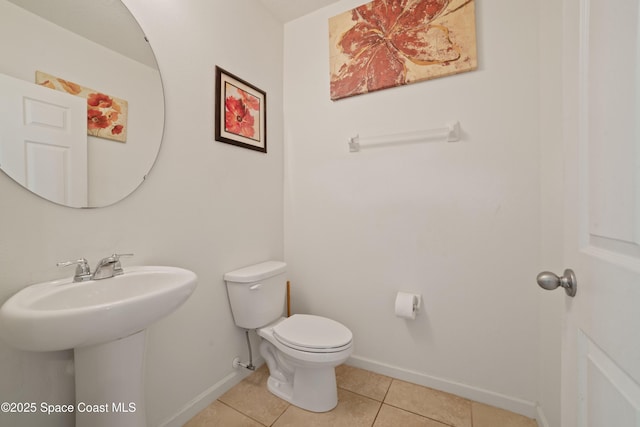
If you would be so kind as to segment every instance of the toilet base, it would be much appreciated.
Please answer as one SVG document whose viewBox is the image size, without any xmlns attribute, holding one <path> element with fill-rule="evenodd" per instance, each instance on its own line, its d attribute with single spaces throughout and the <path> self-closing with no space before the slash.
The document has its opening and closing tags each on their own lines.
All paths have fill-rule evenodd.
<svg viewBox="0 0 640 427">
<path fill-rule="evenodd" d="M 336 380 L 334 367 L 313 368 L 309 369 L 297 367 L 295 371 L 293 384 L 279 380 L 273 376 L 270 376 L 267 383 L 269 391 L 282 399 L 296 406 L 309 411 L 316 412 L 326 412 L 331 410 L 336 407 L 338 401 Z"/>
</svg>

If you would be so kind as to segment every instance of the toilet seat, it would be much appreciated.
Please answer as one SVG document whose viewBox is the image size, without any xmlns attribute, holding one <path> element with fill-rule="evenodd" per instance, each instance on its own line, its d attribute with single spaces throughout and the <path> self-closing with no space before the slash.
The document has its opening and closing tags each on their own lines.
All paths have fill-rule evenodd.
<svg viewBox="0 0 640 427">
<path fill-rule="evenodd" d="M 324 353 L 339 352 L 351 346 L 352 340 L 352 334 L 350 330 L 343 325 L 333 320 L 319 316 L 311 315 L 296 314 L 283 320 L 273 327 L 273 336 L 282 344 L 290 348 L 301 351 L 315 353 Z"/>
</svg>

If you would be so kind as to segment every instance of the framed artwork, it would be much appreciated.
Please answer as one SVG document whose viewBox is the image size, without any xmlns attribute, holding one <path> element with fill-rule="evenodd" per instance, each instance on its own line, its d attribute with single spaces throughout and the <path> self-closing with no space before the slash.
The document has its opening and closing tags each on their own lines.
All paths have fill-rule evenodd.
<svg viewBox="0 0 640 427">
<path fill-rule="evenodd" d="M 329 19 L 330 65 L 330 98 L 334 100 L 473 70 L 477 68 L 475 13 L 474 0 L 374 0 Z"/>
<path fill-rule="evenodd" d="M 91 136 L 112 140 L 119 142 L 125 143 L 127 138 L 128 120 L 128 102 L 123 99 L 117 98 L 93 89 L 82 86 L 78 84 L 40 71 L 36 71 L 36 84 L 84 98 L 87 100 L 87 134 Z"/>
<path fill-rule="evenodd" d="M 215 140 L 261 152 L 267 153 L 266 116 L 266 93 L 249 83 L 221 68 L 216 65 L 215 114 Z"/>
</svg>

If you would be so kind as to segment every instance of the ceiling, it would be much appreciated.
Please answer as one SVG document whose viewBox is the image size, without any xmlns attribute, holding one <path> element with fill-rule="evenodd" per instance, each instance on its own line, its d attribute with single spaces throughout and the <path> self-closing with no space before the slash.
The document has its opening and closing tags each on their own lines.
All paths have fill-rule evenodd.
<svg viewBox="0 0 640 427">
<path fill-rule="evenodd" d="M 277 19 L 284 23 L 296 19 L 329 5 L 335 3 L 340 0 L 259 0 Z"/>
</svg>

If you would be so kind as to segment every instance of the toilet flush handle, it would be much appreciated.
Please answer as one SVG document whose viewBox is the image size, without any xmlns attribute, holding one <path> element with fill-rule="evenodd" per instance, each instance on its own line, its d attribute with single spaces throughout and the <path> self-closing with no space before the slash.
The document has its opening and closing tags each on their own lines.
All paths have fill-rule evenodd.
<svg viewBox="0 0 640 427">
<path fill-rule="evenodd" d="M 262 285 L 263 284 L 260 283 L 253 285 L 249 287 L 249 290 L 252 291 L 258 290 Z"/>
</svg>

